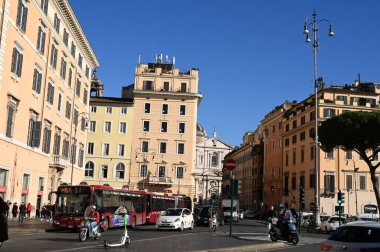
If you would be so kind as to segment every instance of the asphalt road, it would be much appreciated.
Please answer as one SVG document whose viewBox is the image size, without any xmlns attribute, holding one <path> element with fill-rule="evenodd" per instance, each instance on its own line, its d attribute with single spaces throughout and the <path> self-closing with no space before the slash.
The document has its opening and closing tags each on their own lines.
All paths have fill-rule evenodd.
<svg viewBox="0 0 380 252">
<path fill-rule="evenodd" d="M 229 226 L 228 224 L 218 229 L 216 233 L 210 233 L 207 227 L 195 227 L 194 230 L 185 230 L 184 232 L 174 231 L 156 231 L 154 226 L 141 226 L 134 230 L 129 230 L 129 234 L 131 238 L 131 243 L 128 247 L 110 248 L 107 250 L 118 251 L 140 251 L 145 252 L 166 251 L 260 251 L 268 250 L 293 251 L 319 251 L 319 244 L 325 237 L 326 235 L 301 233 L 301 237 L 299 245 L 293 246 L 283 242 L 271 242 L 267 235 L 267 228 L 264 224 L 251 220 L 244 220 L 233 226 L 233 235 L 229 238 Z M 120 239 L 123 229 L 110 230 L 104 233 L 102 237 L 98 240 L 91 239 L 81 243 L 78 238 L 78 233 L 74 232 L 47 232 L 42 228 L 28 228 L 24 223 L 24 226 L 9 226 L 10 240 L 4 243 L 0 251 L 46 251 L 55 252 L 78 251 L 101 251 L 105 250 L 103 246 L 104 240 L 117 243 Z"/>
</svg>

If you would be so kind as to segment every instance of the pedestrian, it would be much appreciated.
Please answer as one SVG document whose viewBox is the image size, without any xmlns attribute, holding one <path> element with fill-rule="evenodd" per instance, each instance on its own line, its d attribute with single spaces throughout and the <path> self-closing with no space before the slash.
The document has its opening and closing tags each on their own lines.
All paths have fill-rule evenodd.
<svg viewBox="0 0 380 252">
<path fill-rule="evenodd" d="M 8 240 L 8 228 L 7 217 L 2 213 L 7 212 L 8 212 L 9 207 L 8 206 L 0 196 L 0 199 L 0 237 L 0 248 L 4 241 Z"/>
<path fill-rule="evenodd" d="M 41 212 L 41 221 L 44 220 L 46 220 L 46 210 L 47 212 L 46 206 L 47 205 L 43 204 Z"/>
<path fill-rule="evenodd" d="M 30 216 L 32 209 L 32 205 L 29 203 L 28 203 L 26 208 L 27 212 L 27 217 L 30 218 Z"/>
<path fill-rule="evenodd" d="M 17 202 L 14 202 L 12 207 L 12 211 L 13 219 L 16 220 L 18 211 L 18 207 Z"/>
<path fill-rule="evenodd" d="M 36 218 L 40 218 L 40 209 L 38 208 L 36 208 Z"/>
<path fill-rule="evenodd" d="M 26 206 L 25 206 L 24 202 L 22 202 L 19 207 L 19 215 L 18 222 L 20 222 L 22 224 L 25 217 L 26 210 Z"/>
<path fill-rule="evenodd" d="M 10 200 L 7 200 L 7 203 L 6 203 L 8 207 L 7 214 L 7 219 L 9 216 L 9 212 L 11 208 L 12 202 L 11 204 Z"/>
</svg>

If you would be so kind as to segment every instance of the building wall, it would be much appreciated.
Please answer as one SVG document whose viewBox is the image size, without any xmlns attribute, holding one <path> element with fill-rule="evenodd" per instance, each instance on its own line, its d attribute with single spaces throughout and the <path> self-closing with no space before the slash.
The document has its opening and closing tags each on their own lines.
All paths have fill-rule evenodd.
<svg viewBox="0 0 380 252">
<path fill-rule="evenodd" d="M 96 126 L 95 132 L 89 129 L 87 142 L 86 155 L 85 175 L 84 180 L 89 184 L 108 184 L 115 188 L 121 188 L 125 185 L 129 185 L 130 179 L 131 145 L 133 125 L 133 119 L 134 109 L 132 100 L 122 99 L 95 97 L 91 97 L 90 104 L 91 108 L 90 111 L 90 124 L 95 122 Z M 105 122 L 111 122 L 111 132 L 105 132 Z M 120 123 L 126 123 L 126 133 L 120 131 Z M 108 156 L 104 152 L 104 144 L 109 144 L 110 147 Z M 124 154 L 120 152 L 120 144 L 124 146 Z M 107 168 L 107 174 L 103 174 L 102 169 Z M 121 113 L 123 109 L 127 111 L 126 114 Z M 90 149 L 93 145 L 93 150 Z"/>
<path fill-rule="evenodd" d="M 134 103 L 134 119 L 132 145 L 131 168 L 131 181 L 130 186 L 134 189 L 142 189 L 171 194 L 183 194 L 194 198 L 194 181 L 196 133 L 197 113 L 197 108 L 201 100 L 202 95 L 198 93 L 198 69 L 193 69 L 186 73 L 182 73 L 171 64 L 161 64 L 156 62 L 152 64 L 141 64 L 136 67 L 134 89 L 133 93 Z M 166 142 L 166 153 L 160 153 L 159 146 L 161 142 Z M 178 167 L 183 167 L 183 178 L 178 178 L 177 173 Z M 167 132 L 161 132 L 161 122 L 167 122 Z M 184 154 L 178 154 L 178 144 L 184 144 Z M 185 123 L 185 132 L 180 134 L 179 129 L 179 123 Z M 142 145 L 143 140 L 149 143 L 148 149 L 143 152 Z M 186 111 L 185 115 L 180 115 L 180 105 L 186 106 Z M 149 121 L 149 131 L 144 131 L 143 127 L 144 121 Z M 159 178 L 159 166 L 165 167 L 165 173 Z M 147 165 L 147 175 L 141 172 L 141 165 Z M 168 104 L 168 114 L 163 114 L 163 104 Z M 151 81 L 151 88 L 149 91 L 144 84 L 147 81 Z M 145 112 L 145 104 L 150 104 L 150 112 Z M 164 82 L 168 82 L 169 86 L 168 90 L 164 90 Z M 186 89 L 181 91 L 181 87 L 182 83 L 186 83 Z"/>
<path fill-rule="evenodd" d="M 19 1 L 0 0 L 1 14 L 0 81 L 0 114 L 3 119 L 0 125 L 0 148 L 5 155 L 0 156 L 0 192 L 5 199 L 20 203 L 22 201 L 30 202 L 33 206 L 37 206 L 37 197 L 40 204 L 47 203 L 48 193 L 55 190 L 61 181 L 71 183 L 71 151 L 66 159 L 62 155 L 64 137 L 72 144 L 76 138 L 76 157 L 73 172 L 73 183 L 77 183 L 82 179 L 83 169 L 79 163 L 79 155 L 85 144 L 86 139 L 85 131 L 81 130 L 81 123 L 78 124 L 77 133 L 73 124 L 74 110 L 76 110 L 80 122 L 88 110 L 89 76 L 90 70 L 99 64 L 68 2 L 62 0 L 50 1 L 47 14 L 41 10 L 40 1 L 20 1 L 28 9 L 25 29 L 17 24 L 17 12 L 19 5 Z M 31 147 L 28 143 L 31 119 L 41 123 L 42 132 L 39 146 Z M 12 72 L 12 59 L 14 59 L 14 47 L 22 54 L 22 70 L 17 73 Z M 46 35 L 43 53 L 37 49 L 39 26 L 43 29 Z M 33 90 L 35 68 L 41 73 L 41 91 Z M 53 43 L 57 51 L 56 67 L 51 66 L 51 50 Z M 51 105 L 47 100 L 49 82 L 54 87 L 53 101 Z M 60 73 L 63 54 L 66 62 L 66 75 L 64 79 Z M 54 19 L 55 13 L 60 20 L 59 31 L 54 30 Z M 70 119 L 66 118 L 66 101 L 70 101 L 71 105 Z M 78 79 L 81 83 L 79 96 L 75 95 L 75 84 Z M 43 138 L 44 128 L 50 129 L 51 133 L 51 138 Z M 65 28 L 68 35 L 68 47 L 63 40 L 63 32 Z M 71 87 L 68 82 L 69 67 L 73 70 Z M 8 106 L 15 107 L 15 112 L 13 118 L 8 112 Z M 71 45 L 72 41 L 76 46 L 75 56 L 71 55 Z M 61 140 L 55 143 L 54 138 L 55 133 L 61 135 Z M 55 144 L 60 147 L 59 152 L 55 155 L 53 151 Z M 50 148 L 43 151 L 42 146 L 50 142 Z M 7 135 L 7 125 L 11 125 L 12 133 Z M 82 57 L 82 68 L 78 63 L 79 53 Z M 61 110 L 57 108 L 61 98 Z"/>
</svg>

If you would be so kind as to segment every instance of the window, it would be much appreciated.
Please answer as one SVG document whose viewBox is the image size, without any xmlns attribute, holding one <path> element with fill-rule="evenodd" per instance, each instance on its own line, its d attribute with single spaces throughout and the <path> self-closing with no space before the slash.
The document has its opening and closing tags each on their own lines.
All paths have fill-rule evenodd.
<svg viewBox="0 0 380 252">
<path fill-rule="evenodd" d="M 344 104 L 347 104 L 347 96 L 341 96 L 339 95 L 335 98 L 339 101 L 343 101 Z"/>
<path fill-rule="evenodd" d="M 164 86 L 163 91 L 168 92 L 169 92 L 169 82 L 164 82 Z"/>
<path fill-rule="evenodd" d="M 160 142 L 160 146 L 159 153 L 163 154 L 166 153 L 167 149 L 166 150 L 167 146 L 167 143 L 165 142 Z"/>
<path fill-rule="evenodd" d="M 166 131 L 167 133 L 167 122 L 165 121 L 166 122 L 161 122 L 161 132 L 165 133 Z"/>
<path fill-rule="evenodd" d="M 311 121 L 315 120 L 315 111 L 311 111 L 313 112 L 310 112 L 309 119 L 309 121 Z"/>
<path fill-rule="evenodd" d="M 28 174 L 23 174 L 23 179 L 22 188 L 25 189 L 29 188 L 30 180 L 30 175 Z"/>
<path fill-rule="evenodd" d="M 145 103 L 144 113 L 145 112 L 146 113 L 150 113 L 150 103 Z"/>
<path fill-rule="evenodd" d="M 315 178 L 316 180 L 315 174 L 310 174 L 309 177 L 309 187 L 311 188 L 315 188 Z"/>
<path fill-rule="evenodd" d="M 158 173 L 160 178 L 166 177 L 166 167 L 164 166 L 159 166 L 159 170 L 158 168 L 159 173 Z"/>
<path fill-rule="evenodd" d="M 48 12 L 48 10 L 49 0 L 41 0 L 41 8 L 46 15 Z"/>
<path fill-rule="evenodd" d="M 86 106 L 88 102 L 88 90 L 85 88 L 83 92 L 83 102 Z"/>
<path fill-rule="evenodd" d="M 285 145 L 286 147 L 289 146 L 289 138 L 286 138 L 285 141 Z"/>
<path fill-rule="evenodd" d="M 185 123 L 179 123 L 179 133 L 185 133 Z"/>
<path fill-rule="evenodd" d="M 217 154 L 216 152 L 212 154 L 211 160 L 211 164 L 213 167 L 217 167 L 219 163 L 219 157 L 218 152 Z"/>
<path fill-rule="evenodd" d="M 95 106 L 91 106 L 91 113 L 96 113 L 97 111 L 97 107 Z"/>
<path fill-rule="evenodd" d="M 46 32 L 44 31 L 44 27 L 40 26 L 39 25 L 38 31 L 37 46 L 37 50 L 42 54 L 44 54 L 45 46 Z"/>
<path fill-rule="evenodd" d="M 62 93 L 59 93 L 58 96 L 58 100 L 57 109 L 60 113 L 62 110 Z"/>
<path fill-rule="evenodd" d="M 70 66 L 69 70 L 68 79 L 68 86 L 71 87 L 72 77 L 72 69 Z"/>
<path fill-rule="evenodd" d="M 294 130 L 295 129 L 297 128 L 297 121 L 295 120 L 292 122 L 293 126 L 292 124 Z"/>
<path fill-rule="evenodd" d="M 301 125 L 304 125 L 305 123 L 305 116 L 302 116 L 301 119 Z"/>
<path fill-rule="evenodd" d="M 119 125 L 119 133 L 124 134 L 126 133 L 126 129 L 127 125 L 126 122 L 120 122 Z"/>
<path fill-rule="evenodd" d="M 309 136 L 310 138 L 314 138 L 315 136 L 315 129 L 314 128 L 310 128 L 309 131 Z"/>
<path fill-rule="evenodd" d="M 162 114 L 168 114 L 168 104 L 163 104 L 162 107 Z"/>
<path fill-rule="evenodd" d="M 144 152 L 148 152 L 149 148 L 149 142 L 147 141 L 142 141 L 141 147 L 141 151 Z"/>
<path fill-rule="evenodd" d="M 66 133 L 65 138 L 63 141 L 63 147 L 62 154 L 65 159 L 68 159 L 69 151 L 69 143 L 68 136 Z"/>
<path fill-rule="evenodd" d="M 184 143 L 178 143 L 177 146 L 177 154 L 184 154 L 184 147 L 185 147 Z"/>
<path fill-rule="evenodd" d="M 185 115 L 186 113 L 186 105 L 180 105 L 180 115 Z"/>
<path fill-rule="evenodd" d="M 92 142 L 88 142 L 87 145 L 87 154 L 92 155 L 94 154 L 94 143 Z"/>
<path fill-rule="evenodd" d="M 302 175 L 300 177 L 300 188 L 305 188 L 305 177 L 306 176 Z"/>
<path fill-rule="evenodd" d="M 86 64 L 86 67 L 85 74 L 87 78 L 90 78 L 89 73 L 89 68 Z"/>
<path fill-rule="evenodd" d="M 352 190 L 353 188 L 353 176 L 349 174 L 346 174 L 346 190 Z"/>
<path fill-rule="evenodd" d="M 46 153 L 49 153 L 50 151 L 51 133 L 50 125 L 46 126 L 45 126 L 43 134 L 43 140 L 42 151 Z"/>
<path fill-rule="evenodd" d="M 301 162 L 304 162 L 304 155 L 305 157 L 304 152 L 305 152 L 303 148 L 301 150 Z"/>
<path fill-rule="evenodd" d="M 286 152 L 285 159 L 285 165 L 288 166 L 289 164 L 289 154 L 290 153 Z"/>
<path fill-rule="evenodd" d="M 181 83 L 181 89 L 180 90 L 182 93 L 187 92 L 187 83 Z"/>
<path fill-rule="evenodd" d="M 289 132 L 289 124 L 286 124 L 285 129 L 286 132 Z"/>
<path fill-rule="evenodd" d="M 296 150 L 293 150 L 293 164 L 296 164 Z"/>
<path fill-rule="evenodd" d="M 71 117 L 71 103 L 68 101 L 66 101 L 66 110 L 65 115 L 67 119 L 70 119 Z"/>
<path fill-rule="evenodd" d="M 278 125 L 278 129 L 281 130 L 282 128 L 282 122 L 279 122 Z"/>
<path fill-rule="evenodd" d="M 58 33 L 59 33 L 60 27 L 60 18 L 59 18 L 57 13 L 55 13 L 54 18 L 54 28 L 57 32 Z"/>
<path fill-rule="evenodd" d="M 353 158 L 352 154 L 352 150 L 346 150 L 345 153 L 345 158 L 348 160 L 352 160 L 352 156 Z"/>
<path fill-rule="evenodd" d="M 44 179 L 45 181 L 44 177 L 39 177 L 38 188 L 39 191 L 44 191 Z"/>
<path fill-rule="evenodd" d="M 81 54 L 79 54 L 78 59 L 78 64 L 81 69 L 82 67 L 83 58 Z"/>
<path fill-rule="evenodd" d="M 56 45 L 54 43 L 52 44 L 51 53 L 50 64 L 52 68 L 56 69 L 57 64 L 58 52 Z"/>
<path fill-rule="evenodd" d="M 106 121 L 104 125 L 104 132 L 111 133 L 111 122 L 107 121 Z"/>
<path fill-rule="evenodd" d="M 56 132 L 54 136 L 54 140 L 53 153 L 55 155 L 59 155 L 60 151 L 61 137 L 60 132 Z"/>
<path fill-rule="evenodd" d="M 144 81 L 143 84 L 143 90 L 154 90 L 152 89 L 153 85 L 152 86 L 153 82 L 151 81 Z"/>
<path fill-rule="evenodd" d="M 79 151 L 79 155 L 78 166 L 82 168 L 83 167 L 84 159 L 84 152 L 83 145 L 81 145 L 81 149 Z"/>
<path fill-rule="evenodd" d="M 72 40 L 71 47 L 71 54 L 75 59 L 76 50 L 76 46 Z"/>
<path fill-rule="evenodd" d="M 38 69 L 36 68 L 35 67 L 34 72 L 33 81 L 32 90 L 38 94 L 40 94 L 41 90 L 42 75 Z"/>
<path fill-rule="evenodd" d="M 87 127 L 87 120 L 82 114 L 81 121 L 81 131 L 85 131 Z"/>
<path fill-rule="evenodd" d="M 50 81 L 48 85 L 47 96 L 47 102 L 52 105 L 53 105 L 54 99 L 54 87 L 52 83 Z"/>
<path fill-rule="evenodd" d="M 294 174 L 292 177 L 292 190 L 296 190 L 296 177 Z"/>
<path fill-rule="evenodd" d="M 286 196 L 289 192 L 289 175 L 287 172 L 284 177 L 284 193 Z"/>
<path fill-rule="evenodd" d="M 120 157 L 124 156 L 125 150 L 125 145 L 123 144 L 119 144 L 118 147 L 118 156 L 122 156 Z"/>
<path fill-rule="evenodd" d="M 335 151 L 331 150 L 327 152 L 325 152 L 325 158 L 328 159 L 333 159 L 334 157 L 334 152 Z"/>
<path fill-rule="evenodd" d="M 149 132 L 150 122 L 148 121 L 143 121 L 143 131 L 145 132 Z"/>
<path fill-rule="evenodd" d="M 362 190 L 366 190 L 366 176 L 360 175 L 359 178 L 359 189 Z"/>
<path fill-rule="evenodd" d="M 112 107 L 107 107 L 106 110 L 107 115 L 108 114 L 112 114 Z"/>
<path fill-rule="evenodd" d="M 34 114 L 30 120 L 29 119 L 28 138 L 27 145 L 33 147 L 39 147 L 40 142 L 41 128 L 41 122 L 36 120 L 37 114 Z"/>
<path fill-rule="evenodd" d="M 305 131 L 304 131 L 300 133 L 300 141 L 304 141 L 305 139 Z"/>
<path fill-rule="evenodd" d="M 326 118 L 330 118 L 335 116 L 335 109 L 325 108 L 324 107 L 323 114 L 324 112 L 324 117 Z"/>
<path fill-rule="evenodd" d="M 94 163 L 90 161 L 86 163 L 85 168 L 85 175 L 83 176 L 88 177 L 93 177 L 94 175 Z"/>
<path fill-rule="evenodd" d="M 19 29 L 20 29 L 24 32 L 26 31 L 27 17 L 28 13 L 28 9 L 25 4 L 24 1 L 20 0 L 18 2 L 18 5 L 17 15 L 16 24 Z"/>
<path fill-rule="evenodd" d="M 177 169 L 176 177 L 179 178 L 183 178 L 184 176 L 184 167 L 180 166 L 178 166 Z"/>
<path fill-rule="evenodd" d="M 272 125 L 272 131 L 274 134 L 275 130 L 275 125 Z"/>
<path fill-rule="evenodd" d="M 140 167 L 140 177 L 144 177 L 144 179 L 147 175 L 147 165 L 142 164 Z"/>
<path fill-rule="evenodd" d="M 292 138 L 292 144 L 296 144 L 297 142 L 297 135 L 293 135 Z"/>
<path fill-rule="evenodd" d="M 329 192 L 334 193 L 335 191 L 335 176 L 332 174 L 325 174 L 324 177 L 325 188 L 325 192 Z"/>
<path fill-rule="evenodd" d="M 108 165 L 101 165 L 101 178 L 107 178 L 108 176 Z"/>
<path fill-rule="evenodd" d="M 22 69 L 23 59 L 23 55 L 20 50 L 15 47 L 16 48 L 13 48 L 12 60 L 11 71 L 13 73 L 18 77 L 21 77 Z"/>
<path fill-rule="evenodd" d="M 77 108 L 74 108 L 74 118 L 73 118 L 75 126 L 78 126 L 79 113 Z"/>
<path fill-rule="evenodd" d="M 66 29 L 67 28 L 64 28 L 63 37 L 63 41 L 66 46 L 68 46 L 69 35 Z"/>
<path fill-rule="evenodd" d="M 77 79 L 76 86 L 76 96 L 80 97 L 81 82 L 80 79 Z"/>
<path fill-rule="evenodd" d="M 109 156 L 110 149 L 110 145 L 107 143 L 103 143 L 103 156 Z"/>
<path fill-rule="evenodd" d="M 122 114 L 126 115 L 127 113 L 127 107 L 123 107 L 122 109 L 121 107 L 121 114 Z"/>
<path fill-rule="evenodd" d="M 61 61 L 60 76 L 61 78 L 65 80 L 66 76 L 66 64 L 67 66 L 66 60 L 64 56 L 62 56 Z"/>
<path fill-rule="evenodd" d="M 315 153 L 315 149 L 314 146 L 311 146 L 310 149 L 310 159 L 313 160 L 314 158 Z"/>
</svg>

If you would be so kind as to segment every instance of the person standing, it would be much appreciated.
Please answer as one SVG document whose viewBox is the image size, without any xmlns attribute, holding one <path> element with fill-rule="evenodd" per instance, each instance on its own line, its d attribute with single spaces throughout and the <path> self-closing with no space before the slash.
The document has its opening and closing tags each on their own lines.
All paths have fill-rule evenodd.
<svg viewBox="0 0 380 252">
<path fill-rule="evenodd" d="M 19 216 L 18 223 L 19 221 L 22 225 L 24 219 L 26 210 L 26 207 L 23 201 L 19 207 Z"/>
<path fill-rule="evenodd" d="M 8 207 L 7 214 L 7 219 L 9 216 L 9 212 L 11 208 L 12 202 L 11 204 L 10 200 L 7 200 L 7 203 L 6 203 Z"/>
<path fill-rule="evenodd" d="M 30 203 L 28 203 L 26 208 L 27 212 L 27 217 L 30 218 L 31 210 L 32 212 L 32 207 Z"/>
<path fill-rule="evenodd" d="M 7 218 L 5 214 L 3 213 L 8 212 L 9 208 L 8 206 L 0 196 L 0 248 L 2 244 L 2 243 L 7 240 L 9 239 L 8 234 L 8 227 Z"/>
<path fill-rule="evenodd" d="M 14 202 L 12 207 L 12 211 L 13 219 L 16 220 L 18 211 L 18 206 L 16 202 Z"/>
</svg>

